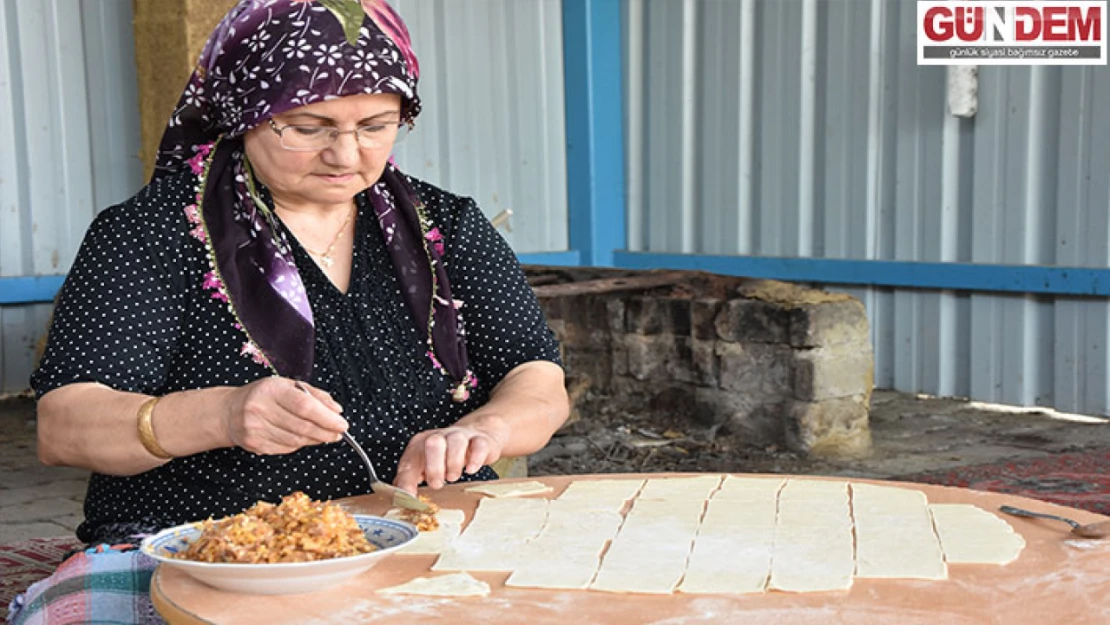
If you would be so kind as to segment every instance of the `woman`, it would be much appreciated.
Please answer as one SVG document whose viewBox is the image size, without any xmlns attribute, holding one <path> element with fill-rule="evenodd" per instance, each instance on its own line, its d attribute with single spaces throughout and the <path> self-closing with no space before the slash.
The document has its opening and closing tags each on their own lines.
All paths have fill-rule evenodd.
<svg viewBox="0 0 1110 625">
<path fill-rule="evenodd" d="M 130 542 L 134 535 L 185 522 L 239 512 L 260 499 L 275 501 L 297 489 L 322 500 L 369 492 L 365 469 L 339 436 L 347 430 L 367 449 L 382 477 L 413 493 L 421 482 L 436 490 L 451 481 L 496 478 L 487 465 L 501 457 L 528 454 L 544 446 L 569 413 L 557 347 L 514 257 L 474 203 L 403 175 L 389 159 L 398 131 L 411 126 L 421 109 L 416 90 L 418 67 L 403 23 L 383 0 L 242 0 L 215 29 L 164 134 L 153 181 L 133 198 L 100 214 L 91 226 L 61 294 L 44 359 L 31 380 L 38 395 L 39 453 L 44 464 L 92 469 L 80 539 L 90 543 Z"/>
</svg>

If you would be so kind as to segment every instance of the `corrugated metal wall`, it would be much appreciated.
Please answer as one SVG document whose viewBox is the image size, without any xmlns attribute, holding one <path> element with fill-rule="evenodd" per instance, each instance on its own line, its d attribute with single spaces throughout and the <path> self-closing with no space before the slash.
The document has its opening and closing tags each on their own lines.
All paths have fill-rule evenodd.
<svg viewBox="0 0 1110 625">
<path fill-rule="evenodd" d="M 3 0 L 0 4 L 0 133 L 0 226 L 0 277 L 63 274 L 68 268 L 89 222 L 98 210 L 126 198 L 142 185 L 142 170 L 138 155 L 140 144 L 130 0 L 37 0 L 33 2 Z M 46 326 L 50 306 L 44 305 L 0 307 L 0 393 L 27 389 L 34 345 Z"/>
<path fill-rule="evenodd" d="M 415 130 L 398 149 L 398 162 L 403 170 L 460 194 L 474 197 L 489 218 L 506 209 L 513 210 L 512 232 L 503 233 L 517 253 L 559 251 L 568 248 L 561 0 L 395 0 L 394 5 L 407 22 L 421 67 L 420 91 L 426 105 Z"/>
<path fill-rule="evenodd" d="M 65 274 L 94 213 L 133 194 L 142 184 L 131 0 L 0 0 L 0 137 L 10 138 L 0 142 L 0 277 Z M 417 129 L 398 150 L 398 162 L 405 171 L 475 199 L 490 218 L 507 208 L 514 212 L 507 238 L 517 252 L 559 251 L 568 248 L 561 10 L 560 0 L 394 0 L 409 25 L 422 66 L 421 92 L 426 105 Z M 49 305 L 0 307 L 0 393 L 26 390 L 34 346 L 46 327 Z"/>
<path fill-rule="evenodd" d="M 1106 267 L 1110 264 L 1110 116 L 1110 72 L 1104 67 L 980 67 L 978 113 L 968 120 L 947 114 L 945 68 L 916 66 L 915 3 L 880 0 L 626 0 L 630 250 L 799 257 Z M 850 289 L 868 306 L 876 345 L 876 386 L 1087 413 L 1110 414 L 1107 375 L 1110 309 L 1104 299 L 871 289 Z"/>
</svg>

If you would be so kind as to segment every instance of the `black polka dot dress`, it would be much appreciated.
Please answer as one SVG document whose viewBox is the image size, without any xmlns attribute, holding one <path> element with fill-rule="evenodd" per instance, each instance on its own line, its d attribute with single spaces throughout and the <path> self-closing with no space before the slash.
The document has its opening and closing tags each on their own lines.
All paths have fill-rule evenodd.
<svg viewBox="0 0 1110 625">
<path fill-rule="evenodd" d="M 311 303 L 316 326 L 315 360 L 312 384 L 329 392 L 342 406 L 352 434 L 365 446 L 382 478 L 391 481 L 408 439 L 420 431 L 449 425 L 488 400 L 490 391 L 512 368 L 535 359 L 559 363 L 558 346 L 511 250 L 472 201 L 413 180 L 432 222 L 444 235 L 448 273 L 454 296 L 462 301 L 470 364 L 480 383 L 466 403 L 452 402 L 449 379 L 434 369 L 425 355 L 427 349 L 405 304 L 371 206 L 360 197 L 351 280 L 346 294 L 337 290 L 303 249 L 294 245 L 295 258 Z M 155 395 L 214 386 L 239 386 L 270 375 L 269 369 L 240 353 L 245 338 L 227 307 L 202 286 L 208 267 L 202 244 L 191 236 L 183 210 L 193 195 L 193 177 L 186 173 L 154 182 L 126 203 L 104 210 L 92 223 L 62 290 L 43 360 L 30 381 L 37 395 L 75 382 L 98 382 L 119 390 Z M 285 456 L 261 456 L 233 447 L 180 458 L 140 475 L 127 477 L 92 474 L 85 504 L 85 520 L 76 533 L 85 542 L 118 542 L 130 535 L 200 519 L 237 513 L 260 499 L 275 501 L 298 489 L 317 499 L 334 499 L 370 491 L 365 469 L 349 446 L 339 443 L 307 447 Z M 496 475 L 487 467 L 471 479 L 491 479 Z"/>
</svg>

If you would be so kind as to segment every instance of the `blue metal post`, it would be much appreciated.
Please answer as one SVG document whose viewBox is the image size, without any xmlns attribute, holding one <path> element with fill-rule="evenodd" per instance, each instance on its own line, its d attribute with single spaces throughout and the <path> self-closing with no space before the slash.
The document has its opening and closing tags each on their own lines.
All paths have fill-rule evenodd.
<svg viewBox="0 0 1110 625">
<path fill-rule="evenodd" d="M 626 248 L 623 101 L 623 80 L 620 0 L 563 0 L 563 29 L 566 115 L 569 240 L 571 250 L 579 251 L 582 265 L 612 266 L 614 251 Z"/>
</svg>

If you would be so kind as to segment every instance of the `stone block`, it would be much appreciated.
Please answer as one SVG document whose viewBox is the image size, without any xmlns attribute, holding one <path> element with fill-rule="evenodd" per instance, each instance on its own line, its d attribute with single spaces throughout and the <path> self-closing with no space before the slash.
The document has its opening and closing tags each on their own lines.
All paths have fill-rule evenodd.
<svg viewBox="0 0 1110 625">
<path fill-rule="evenodd" d="M 691 352 L 688 338 L 666 334 L 652 335 L 628 334 L 623 337 L 628 359 L 628 375 L 638 380 L 665 380 L 677 377 L 689 379 L 684 381 L 692 381 Z"/>
<path fill-rule="evenodd" d="M 624 299 L 618 296 L 606 298 L 605 303 L 607 314 L 607 325 L 611 334 L 619 335 L 625 332 L 626 303 Z"/>
<path fill-rule="evenodd" d="M 629 297 L 626 301 L 626 332 L 644 335 L 653 335 L 662 333 L 664 329 L 664 310 L 657 299 L 649 296 Z"/>
<path fill-rule="evenodd" d="M 757 343 L 745 345 L 721 341 L 717 343 L 717 354 L 719 358 L 719 386 L 725 390 L 762 397 L 770 396 L 784 398 L 793 395 L 793 367 L 794 353 L 788 346 L 782 345 Z"/>
<path fill-rule="evenodd" d="M 582 414 L 590 400 L 590 392 L 594 384 L 592 379 L 588 375 L 574 374 L 568 374 L 566 377 L 565 386 L 570 406 L 568 417 L 560 429 L 565 428 L 581 420 Z M 605 392 L 600 387 L 598 391 Z"/>
<path fill-rule="evenodd" d="M 606 349 L 571 349 L 564 352 L 564 365 L 568 373 L 574 376 L 589 378 L 594 387 L 600 389 L 607 389 L 611 383 L 612 373 L 612 353 Z"/>
<path fill-rule="evenodd" d="M 551 330 L 556 340 L 561 343 L 565 342 L 565 338 L 566 330 L 564 321 L 560 319 L 549 319 L 547 321 L 549 329 Z"/>
<path fill-rule="evenodd" d="M 609 312 L 606 301 L 600 298 L 581 295 L 572 297 L 565 297 L 562 310 L 564 327 L 563 334 L 563 342 L 569 347 L 592 351 L 603 347 L 607 349 L 610 341 L 611 333 L 609 326 Z"/>
<path fill-rule="evenodd" d="M 819 347 L 853 343 L 869 342 L 870 338 L 866 309 L 860 301 L 855 299 L 800 305 L 790 310 L 790 324 L 789 343 L 795 347 Z"/>
<path fill-rule="evenodd" d="M 539 304 L 545 316 L 549 323 L 555 320 L 561 320 L 564 316 L 564 297 L 544 297 L 538 299 Z"/>
<path fill-rule="evenodd" d="M 789 402 L 785 411 L 785 430 L 787 447 L 795 451 L 816 457 L 837 458 L 857 458 L 869 455 L 872 449 L 872 439 L 869 424 L 869 405 L 867 401 L 845 398 L 813 402 Z"/>
<path fill-rule="evenodd" d="M 563 315 L 566 320 L 589 330 L 609 330 L 609 312 L 606 299 L 595 295 L 584 294 L 564 297 Z"/>
<path fill-rule="evenodd" d="M 834 398 L 853 397 L 864 399 L 869 398 L 873 385 L 874 374 L 873 354 L 870 342 L 864 341 L 796 351 L 794 383 L 794 397 L 799 400 L 811 402 Z"/>
<path fill-rule="evenodd" d="M 716 319 L 723 302 L 717 299 L 696 299 L 691 302 L 691 336 L 698 340 L 715 340 L 718 336 L 716 326 Z"/>
<path fill-rule="evenodd" d="M 778 304 L 757 299 L 737 298 L 728 301 L 717 315 L 716 326 L 718 336 L 725 340 L 746 343 L 787 343 L 790 329 L 790 310 Z"/>
<path fill-rule="evenodd" d="M 692 360 L 691 365 L 692 381 L 702 386 L 716 388 L 719 383 L 719 360 L 717 354 L 717 341 L 692 339 L 691 344 Z"/>
<path fill-rule="evenodd" d="M 612 400 L 614 404 L 619 404 L 626 403 L 639 405 L 641 409 L 646 404 L 647 392 L 650 387 L 649 383 L 644 381 L 638 380 L 630 376 L 613 376 L 611 383 Z"/>
<path fill-rule="evenodd" d="M 612 372 L 614 376 L 629 376 L 629 350 L 628 343 L 636 339 L 628 339 L 629 335 L 619 334 L 614 334 L 611 342 L 612 350 Z"/>
<path fill-rule="evenodd" d="M 781 397 L 762 397 L 702 387 L 697 389 L 695 403 L 697 420 L 707 426 L 721 426 L 723 431 L 753 446 L 761 447 L 784 444 L 783 401 Z"/>
<path fill-rule="evenodd" d="M 627 332 L 648 335 L 667 333 L 679 336 L 689 336 L 691 331 L 691 303 L 689 299 L 681 298 L 646 296 L 630 297 L 626 302 L 625 328 Z"/>
<path fill-rule="evenodd" d="M 662 301 L 667 311 L 666 317 L 667 321 L 666 330 L 678 336 L 691 336 L 691 307 L 692 303 L 690 299 L 682 298 L 667 298 Z"/>
<path fill-rule="evenodd" d="M 664 415 L 673 419 L 689 420 L 695 417 L 696 409 L 696 398 L 697 386 L 690 384 L 677 384 L 664 382 L 653 386 L 647 390 L 646 404 L 653 413 Z"/>
</svg>

